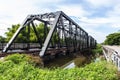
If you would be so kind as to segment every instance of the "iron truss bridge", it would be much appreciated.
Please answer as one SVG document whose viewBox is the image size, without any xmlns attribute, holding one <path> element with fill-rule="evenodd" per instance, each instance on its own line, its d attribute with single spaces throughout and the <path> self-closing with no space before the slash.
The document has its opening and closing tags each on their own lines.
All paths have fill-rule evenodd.
<svg viewBox="0 0 120 80">
<path fill-rule="evenodd" d="M 47 55 L 55 55 L 61 53 L 73 53 L 82 51 L 86 49 L 96 48 L 96 41 L 92 36 L 88 35 L 88 33 L 84 30 L 75 22 L 63 12 L 61 11 L 56 11 L 58 12 L 53 12 L 42 14 L 32 15 L 28 15 L 21 26 L 19 27 L 8 43 L 4 44 L 5 45 L 2 51 L 4 53 L 8 53 L 12 51 L 15 52 L 15 50 L 19 52 L 19 51 L 28 52 L 30 51 L 35 52 L 36 49 L 39 52 L 39 56 L 42 57 L 43 57 Z M 28 39 L 27 43 L 15 43 L 15 41 L 18 36 L 22 31 L 22 30 L 26 30 L 27 31 L 27 35 L 24 37 Z M 44 24 L 44 31 L 43 36 L 45 37 L 40 37 L 41 32 L 37 30 L 36 25 L 38 23 L 40 23 Z M 34 37 L 30 35 L 30 31 L 31 29 L 33 30 L 37 38 L 38 43 L 30 43 L 30 37 Z M 35 49 L 33 49 L 34 47 Z"/>
</svg>

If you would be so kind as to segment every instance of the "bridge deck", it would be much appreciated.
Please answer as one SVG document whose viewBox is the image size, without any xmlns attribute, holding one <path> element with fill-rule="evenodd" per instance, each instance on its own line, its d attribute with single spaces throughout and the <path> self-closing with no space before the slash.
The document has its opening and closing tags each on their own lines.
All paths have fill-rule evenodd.
<svg viewBox="0 0 120 80">
<path fill-rule="evenodd" d="M 107 61 L 112 61 L 114 65 L 115 64 L 117 67 L 119 72 L 120 70 L 120 46 L 112 46 L 104 45 L 103 48 L 103 52 L 105 57 Z"/>
<path fill-rule="evenodd" d="M 115 52 L 117 52 L 120 56 L 120 46 L 111 46 L 105 45 L 102 47 L 109 49 L 110 49 Z"/>
</svg>

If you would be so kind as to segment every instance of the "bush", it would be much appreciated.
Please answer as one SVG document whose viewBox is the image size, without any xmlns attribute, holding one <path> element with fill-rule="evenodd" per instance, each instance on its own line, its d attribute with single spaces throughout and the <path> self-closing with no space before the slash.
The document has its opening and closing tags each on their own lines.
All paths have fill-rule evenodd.
<svg viewBox="0 0 120 80">
<path fill-rule="evenodd" d="M 7 61 L 11 60 L 13 63 L 18 64 L 24 61 L 30 61 L 30 58 L 24 54 L 20 55 L 22 54 L 15 53 L 17 54 L 9 55 L 7 57 L 6 56 L 4 60 Z"/>
</svg>

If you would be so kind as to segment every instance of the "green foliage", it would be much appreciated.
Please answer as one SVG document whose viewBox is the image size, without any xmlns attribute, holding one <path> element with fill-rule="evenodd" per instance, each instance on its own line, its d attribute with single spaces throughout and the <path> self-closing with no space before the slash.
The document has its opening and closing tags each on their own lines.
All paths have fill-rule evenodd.
<svg viewBox="0 0 120 80">
<path fill-rule="evenodd" d="M 6 42 L 8 42 L 12 37 L 17 30 L 20 26 L 20 24 L 16 24 L 18 25 L 12 25 L 12 27 L 10 28 L 8 28 L 8 32 L 4 33 L 6 34 Z M 22 30 L 21 33 L 20 33 L 15 41 L 16 42 L 24 42 L 22 41 L 27 42 L 27 38 L 25 38 L 26 32 L 25 30 Z"/>
<path fill-rule="evenodd" d="M 28 37 L 27 39 L 28 31 L 28 25 L 27 27 L 22 29 L 15 41 L 16 42 L 22 42 L 23 43 L 28 42 Z M 8 32 L 4 33 L 6 34 L 6 41 L 8 42 L 12 37 L 17 30 L 20 26 L 20 24 L 16 24 L 18 25 L 12 25 L 12 27 L 10 28 L 8 28 Z M 44 24 L 40 24 L 36 26 L 36 29 L 39 35 L 38 35 L 42 40 L 43 42 L 44 37 L 43 39 L 44 33 Z M 34 31 L 32 27 L 30 27 L 30 42 L 38 42 L 37 38 Z"/>
<path fill-rule="evenodd" d="M 109 45 L 120 45 L 120 32 L 116 32 L 118 33 L 114 33 L 110 34 L 107 36 L 105 42 L 104 40 L 104 44 Z"/>
<path fill-rule="evenodd" d="M 102 50 L 102 45 L 101 44 L 97 44 L 96 48 L 92 50 L 92 53 L 97 54 L 102 54 L 103 53 Z"/>
<path fill-rule="evenodd" d="M 40 23 L 42 24 L 37 25 L 36 27 L 37 33 L 40 35 L 38 35 L 42 42 L 44 41 L 44 24 Z M 33 36 L 31 37 L 30 37 L 30 41 L 33 42 L 38 42 L 38 40 L 35 33 L 33 29 L 31 27 L 30 36 Z"/>
<path fill-rule="evenodd" d="M 47 69 L 41 69 L 34 66 L 33 63 L 29 63 L 28 57 L 22 54 L 23 55 L 17 54 L 13 54 L 15 55 L 11 55 L 6 58 L 5 59 L 5 60 L 0 62 L 0 80 L 118 80 L 116 75 L 117 69 L 113 67 L 114 66 L 110 64 L 112 63 L 108 63 L 104 61 L 102 61 L 95 63 L 94 62 L 85 66 L 85 67 L 80 68 L 64 69 L 59 69 L 61 68 L 51 70 Z M 13 59 L 14 58 L 16 59 Z"/>
<path fill-rule="evenodd" d="M 93 63 L 92 63 L 84 67 L 83 69 L 85 73 L 81 74 L 84 76 L 86 76 L 87 80 L 117 80 L 116 70 L 118 70 L 112 65 L 110 64 L 112 63 L 108 63 L 105 61 L 99 61 L 101 62 Z"/>
<path fill-rule="evenodd" d="M 22 54 L 22 55 L 17 53 L 13 55 L 10 55 L 4 58 L 6 59 L 3 60 L 7 61 L 11 60 L 13 63 L 18 64 L 25 61 L 30 61 L 30 58 L 24 54 Z"/>
<path fill-rule="evenodd" d="M 4 43 L 5 41 L 5 37 L 0 36 L 0 43 Z"/>
<path fill-rule="evenodd" d="M 25 27 L 27 28 L 23 28 L 16 39 L 15 38 L 15 42 L 19 42 L 17 43 L 21 42 L 19 43 L 24 43 L 28 42 L 28 37 L 27 39 L 28 31 L 28 26 Z M 20 26 L 20 24 L 16 24 L 18 25 L 12 25 L 12 27 L 10 28 L 8 28 L 8 32 L 4 33 L 6 34 L 6 42 L 8 42 L 12 37 L 17 30 Z M 40 24 L 36 26 L 35 25 L 37 33 L 41 41 L 44 42 L 45 35 L 44 34 L 44 24 L 42 23 Z M 34 43 L 38 42 L 37 36 L 36 35 L 32 26 L 30 26 L 30 42 L 34 42 Z M 58 43 L 58 39 L 56 31 L 53 35 L 52 40 L 52 41 L 54 45 L 57 41 Z M 48 27 L 48 32 L 50 29 L 50 27 Z M 47 31 L 46 34 L 48 33 Z M 0 39 L 1 41 L 1 36 Z"/>
</svg>

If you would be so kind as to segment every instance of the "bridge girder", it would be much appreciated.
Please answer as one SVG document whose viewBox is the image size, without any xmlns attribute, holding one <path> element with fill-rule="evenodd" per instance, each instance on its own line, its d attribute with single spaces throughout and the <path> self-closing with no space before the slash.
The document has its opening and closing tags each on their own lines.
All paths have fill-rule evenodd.
<svg viewBox="0 0 120 80">
<path fill-rule="evenodd" d="M 94 47 L 96 43 L 96 40 L 94 38 L 90 37 L 89 36 L 87 32 L 83 30 L 80 26 L 64 13 L 61 11 L 56 11 L 58 12 L 44 13 L 46 14 L 32 15 L 28 15 L 21 26 L 18 29 L 10 40 L 5 47 L 4 46 L 3 52 L 7 52 L 12 44 L 19 34 L 24 28 L 28 27 L 28 33 L 31 33 L 30 32 L 29 28 L 30 30 L 30 24 L 32 26 L 37 38 L 40 45 L 41 50 L 39 54 L 40 56 L 41 57 L 45 55 L 46 51 L 50 49 L 51 47 L 49 46 L 53 45 L 52 46 L 54 45 L 55 46 L 54 49 L 57 49 L 64 48 L 68 51 L 71 51 L 69 50 L 73 49 L 73 51 L 79 51 L 83 49 L 91 47 L 91 45 Z M 44 41 L 42 41 L 40 37 L 37 35 L 39 35 L 36 29 L 34 22 L 35 20 L 39 21 L 43 23 L 44 23 Z M 27 38 L 29 39 L 30 35 L 30 34 L 28 34 Z M 56 40 L 56 43 L 53 39 L 54 36 Z M 48 29 L 48 24 L 50 28 L 50 30 L 48 30 Z"/>
</svg>

